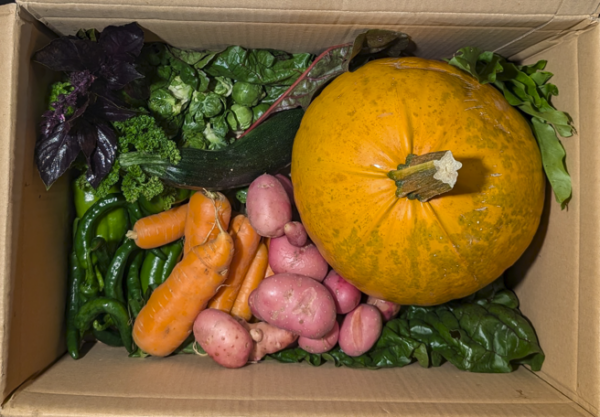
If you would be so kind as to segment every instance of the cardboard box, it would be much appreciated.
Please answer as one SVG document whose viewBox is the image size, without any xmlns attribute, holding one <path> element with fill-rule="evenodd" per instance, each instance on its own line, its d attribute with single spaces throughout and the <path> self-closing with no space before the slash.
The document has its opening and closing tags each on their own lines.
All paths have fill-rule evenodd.
<svg viewBox="0 0 600 417">
<path fill-rule="evenodd" d="M 22 0 L 16 5 L 0 6 L 0 386 L 3 416 L 140 416 L 144 415 L 269 416 L 305 415 L 332 416 L 563 416 L 600 415 L 600 169 L 600 108 L 600 29 L 597 24 L 599 0 L 411 1 L 316 0 L 267 2 L 262 0 L 178 0 L 172 1 L 142 0 L 89 2 L 82 0 Z M 474 45 L 529 63 L 545 58 L 561 93 L 554 103 L 572 116 L 578 135 L 563 141 L 568 155 L 568 167 L 574 183 L 573 198 L 567 211 L 561 211 L 549 191 L 541 227 L 530 249 L 508 274 L 509 281 L 519 296 L 523 313 L 532 321 L 547 356 L 542 372 L 533 373 L 523 367 L 513 374 L 493 375 L 463 373 L 448 365 L 428 370 L 415 365 L 399 369 L 373 371 L 268 362 L 231 371 L 188 355 L 169 358 L 129 359 L 124 352 L 95 344 L 79 362 L 66 356 L 62 336 L 70 221 L 68 184 L 63 178 L 47 193 L 33 163 L 33 150 L 46 88 L 54 75 L 29 62 L 32 52 L 46 44 L 56 34 L 73 34 L 79 27 L 102 27 L 137 21 L 148 31 L 177 46 L 188 48 L 212 48 L 229 44 L 318 52 L 331 45 L 347 42 L 364 29 L 378 27 L 405 31 L 418 43 L 417 55 L 432 58 L 448 57 L 460 47 Z"/>
</svg>

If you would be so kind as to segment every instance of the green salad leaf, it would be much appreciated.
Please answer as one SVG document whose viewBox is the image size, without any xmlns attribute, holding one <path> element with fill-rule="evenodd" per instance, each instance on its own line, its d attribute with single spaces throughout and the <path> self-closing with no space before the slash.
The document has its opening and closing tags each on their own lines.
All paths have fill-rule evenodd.
<svg viewBox="0 0 600 417">
<path fill-rule="evenodd" d="M 558 96 L 558 89 L 555 84 L 548 83 L 553 74 L 544 70 L 547 62 L 542 60 L 532 65 L 517 65 L 494 53 L 487 51 L 483 52 L 477 48 L 467 47 L 459 50 L 448 62 L 452 65 L 471 74 L 482 84 L 490 83 L 502 92 L 508 103 L 522 112 L 528 117 L 535 137 L 540 148 L 544 170 L 554 192 L 556 200 L 564 210 L 572 195 L 572 184 L 565 163 L 566 153 L 556 133 L 563 137 L 569 137 L 573 135 L 574 131 L 569 115 L 556 109 L 550 104 L 551 96 Z"/>
<path fill-rule="evenodd" d="M 338 346 L 325 354 L 311 354 L 300 348 L 290 348 L 268 356 L 273 359 L 288 363 L 304 361 L 315 366 L 331 361 L 337 366 L 377 369 L 381 368 L 402 367 L 417 361 L 422 367 L 439 366 L 446 361 L 465 371 L 489 373 L 504 373 L 513 371 L 520 365 L 528 365 L 534 370 L 540 370 L 545 357 L 531 324 L 523 317 L 518 309 L 518 300 L 513 292 L 505 288 L 502 277 L 493 283 L 469 297 L 434 307 L 411 306 L 403 308 L 400 316 L 386 323 L 376 344 L 366 353 L 357 357 L 349 357 Z"/>
</svg>

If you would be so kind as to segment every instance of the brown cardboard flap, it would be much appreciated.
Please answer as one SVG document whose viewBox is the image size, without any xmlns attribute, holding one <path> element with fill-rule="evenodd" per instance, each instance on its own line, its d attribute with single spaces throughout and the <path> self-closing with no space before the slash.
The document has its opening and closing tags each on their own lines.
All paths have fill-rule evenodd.
<svg viewBox="0 0 600 417">
<path fill-rule="evenodd" d="M 566 210 L 561 210 L 548 187 L 547 204 L 539 231 L 532 245 L 510 273 L 510 281 L 516 288 L 523 312 L 533 323 L 547 357 L 541 376 L 595 415 L 599 414 L 600 404 L 600 283 L 599 277 L 600 219 L 598 208 L 600 202 L 600 171 L 596 168 L 600 157 L 600 89 L 597 84 L 600 71 L 600 27 L 568 36 L 557 44 L 524 60 L 529 64 L 541 59 L 548 60 L 547 70 L 555 74 L 551 81 L 559 86 L 560 94 L 552 100 L 557 108 L 569 112 L 573 118 L 577 133 L 574 137 L 561 139 L 567 153 L 567 168 L 573 180 L 573 197 Z"/>
<path fill-rule="evenodd" d="M 65 3 L 57 0 L 37 1 L 21 0 L 20 4 L 42 22 L 60 34 L 73 34 L 82 27 L 93 27 L 101 29 L 110 24 L 122 24 L 135 20 L 173 45 L 184 48 L 199 48 L 212 49 L 234 43 L 250 47 L 263 47 L 267 45 L 292 51 L 320 52 L 332 44 L 352 41 L 358 33 L 370 28 L 382 28 L 407 32 L 414 38 L 426 57 L 448 56 L 467 44 L 490 50 L 501 50 L 507 57 L 542 40 L 583 24 L 589 24 L 590 17 L 600 5 L 598 0 L 507 1 L 497 2 L 457 1 L 448 2 L 436 0 L 422 1 L 356 1 L 329 0 L 267 2 L 259 0 L 244 2 L 233 0 L 217 1 L 180 0 L 175 2 L 149 1 L 138 0 L 124 3 L 116 0 L 101 2 L 78 1 Z M 286 36 L 290 25 L 296 25 L 295 36 Z"/>
<path fill-rule="evenodd" d="M 223 369 L 209 358 L 192 355 L 180 355 L 164 359 L 158 358 L 130 359 L 124 350 L 97 344 L 79 362 L 65 357 L 39 378 L 21 391 L 5 407 L 2 415 L 11 416 L 31 415 L 37 410 L 52 410 L 52 415 L 64 416 L 148 415 L 195 416 L 296 416 L 300 415 L 339 416 L 382 416 L 395 415 L 424 417 L 435 415 L 471 417 L 480 416 L 528 416 L 565 417 L 587 415 L 584 411 L 524 368 L 509 375 L 476 374 L 460 372 L 450 365 L 425 370 L 416 364 L 400 369 L 365 370 L 342 368 L 326 365 L 316 368 L 306 364 L 284 364 L 268 361 L 234 370 Z"/>
<path fill-rule="evenodd" d="M 33 163 L 33 153 L 40 116 L 46 107 L 45 98 L 48 85 L 55 76 L 38 65 L 31 65 L 30 54 L 49 42 L 50 38 L 31 21 L 29 16 L 18 13 L 15 5 L 1 7 L 0 35 L 2 52 L 0 68 L 0 176 L 0 303 L 0 345 L 2 349 L 0 385 L 2 400 L 29 377 L 45 368 L 64 352 L 62 332 L 66 279 L 66 251 L 68 247 L 69 220 L 68 178 L 61 179 L 47 192 Z"/>
<path fill-rule="evenodd" d="M 0 190 L 9 190 L 11 182 L 11 138 L 14 130 L 13 119 L 14 110 L 10 104 L 15 97 L 11 87 L 14 74 L 13 71 L 15 58 L 14 43 L 15 18 L 16 8 L 14 4 L 0 6 L 0 57 L 0 106 Z M 4 191 L 0 200 L 0 323 L 6 323 L 10 314 L 10 285 L 9 280 L 12 274 L 13 267 L 9 249 L 13 232 L 11 227 L 13 211 Z M 6 378 L 8 362 L 8 329 L 4 326 L 0 326 L 0 376 L 0 392 L 4 392 L 6 385 Z"/>
<path fill-rule="evenodd" d="M 250 0 L 170 0 L 168 4 L 160 0 L 128 0 L 127 5 L 143 8 L 160 7 L 171 9 L 190 7 L 196 8 L 251 9 L 290 11 L 310 10 L 323 11 L 386 12 L 397 12 L 425 14 L 430 13 L 442 14 L 440 13 L 527 15 L 590 15 L 594 13 L 599 4 L 597 0 L 530 0 L 525 2 L 520 0 L 505 0 L 501 2 L 457 0 L 451 2 L 440 0 L 410 0 L 406 1 L 370 0 L 282 0 L 278 1 Z M 103 5 L 124 6 L 123 2 L 119 0 L 90 1 L 84 0 L 72 0 L 68 3 L 74 7 Z M 65 3 L 60 0 L 19 0 L 23 4 L 50 5 Z"/>
</svg>

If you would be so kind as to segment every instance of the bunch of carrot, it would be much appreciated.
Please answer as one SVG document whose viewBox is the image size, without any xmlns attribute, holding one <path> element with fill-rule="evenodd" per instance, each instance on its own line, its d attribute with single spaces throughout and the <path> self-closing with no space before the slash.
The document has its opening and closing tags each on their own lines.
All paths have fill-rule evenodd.
<svg viewBox="0 0 600 417">
<path fill-rule="evenodd" d="M 194 321 L 200 312 L 208 307 L 220 310 L 245 320 L 250 320 L 252 316 L 248 303 L 249 295 L 259 284 L 268 272 L 268 246 L 253 228 L 245 215 L 239 214 L 233 217 L 230 203 L 224 195 L 218 192 L 199 191 L 192 195 L 188 204 L 139 220 L 129 235 L 140 248 L 149 249 L 165 245 L 184 236 L 185 242 L 183 257 L 166 281 L 155 290 L 136 318 L 133 330 L 134 341 L 141 350 L 154 356 L 167 356 L 177 349 L 191 334 Z"/>
</svg>

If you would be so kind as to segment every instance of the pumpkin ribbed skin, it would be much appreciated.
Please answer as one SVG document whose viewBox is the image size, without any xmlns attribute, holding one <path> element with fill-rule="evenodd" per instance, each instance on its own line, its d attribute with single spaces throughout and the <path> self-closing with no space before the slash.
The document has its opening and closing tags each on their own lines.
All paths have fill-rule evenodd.
<svg viewBox="0 0 600 417">
<path fill-rule="evenodd" d="M 469 75 L 445 63 L 417 58 L 375 60 L 354 72 L 338 76 L 309 106 L 294 142 L 291 171 L 297 208 L 308 234 L 330 265 L 342 276 L 368 295 L 402 304 L 433 305 L 469 295 L 496 279 L 523 254 L 537 230 L 543 206 L 545 180 L 538 146 L 525 119 L 505 101 L 501 93 L 489 85 L 482 85 Z M 458 180 L 453 190 L 424 203 L 395 196 L 396 185 L 386 174 L 405 162 L 408 154 L 420 155 L 449 149 L 463 166 L 458 172 Z"/>
</svg>

